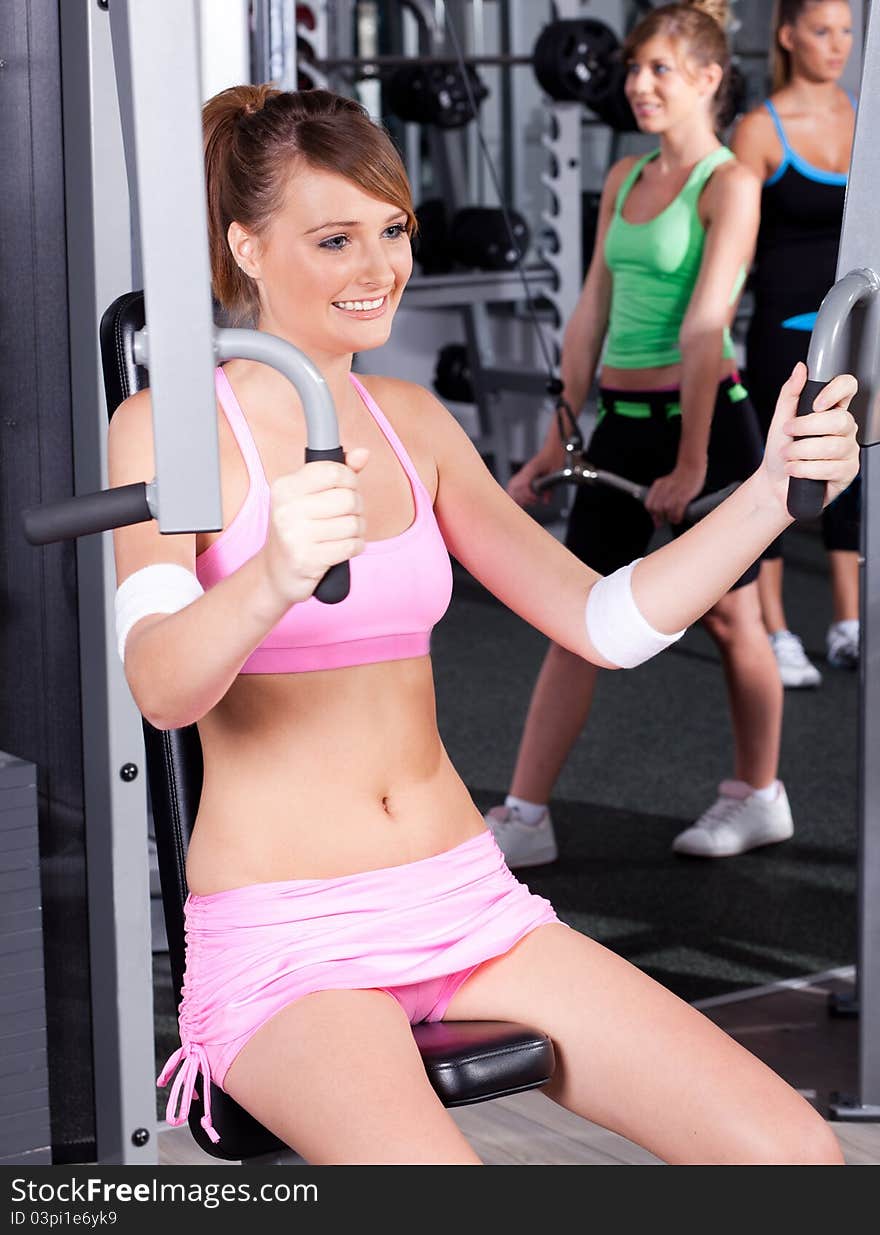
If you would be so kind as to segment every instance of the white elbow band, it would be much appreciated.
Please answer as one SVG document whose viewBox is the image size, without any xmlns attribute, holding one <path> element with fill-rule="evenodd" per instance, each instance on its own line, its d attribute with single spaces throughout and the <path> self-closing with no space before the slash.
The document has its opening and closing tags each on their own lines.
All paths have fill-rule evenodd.
<svg viewBox="0 0 880 1235">
<path fill-rule="evenodd" d="M 115 600 L 115 612 L 117 643 L 120 659 L 124 662 L 126 640 L 133 626 L 144 617 L 153 614 L 169 614 L 182 610 L 205 593 L 194 572 L 178 564 L 159 563 L 142 568 L 128 577 L 117 590 Z"/>
<path fill-rule="evenodd" d="M 631 668 L 642 663 L 679 639 L 685 630 L 669 635 L 656 631 L 646 620 L 637 606 L 633 596 L 631 582 L 632 572 L 639 558 L 608 576 L 599 579 L 590 590 L 586 607 L 586 625 L 589 638 L 595 649 L 609 662 L 622 668 Z"/>
</svg>

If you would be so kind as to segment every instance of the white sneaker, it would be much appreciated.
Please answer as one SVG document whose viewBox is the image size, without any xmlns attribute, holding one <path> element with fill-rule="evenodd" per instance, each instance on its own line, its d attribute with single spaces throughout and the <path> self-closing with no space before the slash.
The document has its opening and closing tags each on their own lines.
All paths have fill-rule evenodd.
<svg viewBox="0 0 880 1235">
<path fill-rule="evenodd" d="M 556 861 L 558 851 L 549 809 L 545 809 L 536 824 L 526 824 L 516 807 L 501 805 L 493 807 L 485 814 L 484 818 L 505 858 L 509 869 L 535 866 Z"/>
<path fill-rule="evenodd" d="M 859 661 L 859 622 L 856 618 L 833 623 L 828 630 L 826 638 L 827 662 L 835 668 L 852 669 L 857 668 Z"/>
<path fill-rule="evenodd" d="M 672 847 L 676 853 L 704 857 L 724 857 L 737 855 L 756 847 L 790 839 L 794 830 L 791 812 L 784 786 L 779 781 L 776 798 L 768 801 L 760 799 L 744 781 L 726 780 L 720 783 L 718 799 L 694 824 L 676 837 Z"/>
<path fill-rule="evenodd" d="M 805 653 L 801 639 L 788 630 L 782 630 L 768 636 L 777 662 L 784 687 L 795 688 L 818 687 L 822 680 L 820 671 L 810 661 Z"/>
</svg>

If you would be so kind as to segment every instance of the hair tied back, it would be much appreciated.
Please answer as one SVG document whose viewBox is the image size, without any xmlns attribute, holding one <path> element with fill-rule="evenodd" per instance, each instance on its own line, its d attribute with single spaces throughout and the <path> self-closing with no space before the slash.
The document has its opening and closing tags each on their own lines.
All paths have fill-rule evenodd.
<svg viewBox="0 0 880 1235">
<path fill-rule="evenodd" d="M 730 25 L 730 7 L 729 0 L 690 0 L 689 6 L 699 11 L 716 22 L 725 33 Z"/>
</svg>

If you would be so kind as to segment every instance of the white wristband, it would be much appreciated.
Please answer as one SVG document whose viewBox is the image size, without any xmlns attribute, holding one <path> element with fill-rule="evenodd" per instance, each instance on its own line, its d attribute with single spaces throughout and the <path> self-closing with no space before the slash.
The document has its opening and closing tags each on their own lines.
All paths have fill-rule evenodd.
<svg viewBox="0 0 880 1235">
<path fill-rule="evenodd" d="M 595 649 L 609 662 L 622 668 L 630 668 L 642 663 L 682 637 L 686 630 L 669 635 L 656 631 L 646 620 L 638 608 L 633 596 L 631 582 L 632 572 L 639 558 L 608 576 L 599 579 L 590 590 L 586 607 L 586 625 L 589 638 Z"/>
<path fill-rule="evenodd" d="M 126 640 L 133 626 L 144 617 L 157 613 L 170 614 L 185 608 L 205 593 L 194 572 L 180 565 L 169 563 L 158 563 L 142 568 L 131 575 L 118 587 L 115 599 L 115 609 L 117 644 L 120 658 L 124 662 Z"/>
</svg>

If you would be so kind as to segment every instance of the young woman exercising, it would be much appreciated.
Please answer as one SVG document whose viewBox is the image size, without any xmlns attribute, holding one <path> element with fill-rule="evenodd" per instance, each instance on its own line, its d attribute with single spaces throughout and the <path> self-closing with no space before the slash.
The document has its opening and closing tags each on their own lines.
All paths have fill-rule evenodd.
<svg viewBox="0 0 880 1235">
<path fill-rule="evenodd" d="M 764 431 L 771 421 L 778 387 L 798 360 L 805 360 L 816 309 L 835 280 L 845 192 L 854 131 L 855 99 L 838 85 L 852 46 L 852 15 L 846 0 L 777 0 L 772 27 L 773 91 L 768 100 L 741 120 L 732 139 L 732 150 L 762 181 L 760 229 L 752 278 L 754 308 L 746 343 L 746 362 L 749 385 Z M 828 664 L 853 669 L 858 663 L 859 634 L 858 560 L 860 529 L 860 482 L 858 477 L 845 493 L 823 512 L 822 529 L 831 577 L 833 620 L 825 636 Z M 822 675 L 806 656 L 800 637 L 788 630 L 783 598 L 783 561 L 779 539 L 764 552 L 758 583 L 764 620 L 786 687 L 818 686 Z"/>
<path fill-rule="evenodd" d="M 586 452 L 594 465 L 651 486 L 645 508 L 631 496 L 596 486 L 577 489 L 565 543 L 586 564 L 605 575 L 644 552 L 658 523 L 666 521 L 679 530 L 686 504 L 697 494 L 717 490 L 750 474 L 762 455 L 758 418 L 738 377 L 729 327 L 758 229 L 759 183 L 752 172 L 738 164 L 716 135 L 716 119 L 726 84 L 729 55 L 723 27 L 727 4 L 703 0 L 655 9 L 634 28 L 625 42 L 626 91 L 641 131 L 659 136 L 659 148 L 647 156 L 623 158 L 610 169 L 602 194 L 594 252 L 580 298 L 565 333 L 561 369 L 566 398 L 576 413 L 582 408 L 601 360 L 598 422 Z M 781 679 L 761 619 L 757 587 L 758 563 L 750 563 L 701 620 L 720 650 L 734 734 L 734 779 L 722 781 L 716 802 L 673 841 L 676 852 L 701 857 L 725 857 L 792 836 L 793 824 L 785 788 L 777 778 L 783 703 Z M 508 798 L 485 816 L 512 868 L 553 861 L 558 854 L 548 803 L 555 782 L 589 714 L 599 668 L 555 641 L 549 648 L 532 695 Z M 554 422 L 541 449 L 510 482 L 510 493 L 522 504 L 532 501 L 531 482 L 561 466 L 562 442 Z"/>
<path fill-rule="evenodd" d="M 789 475 L 820 477 L 833 498 L 856 467 L 851 376 L 836 377 L 817 398 L 815 412 L 793 423 L 802 370 L 785 383 L 763 463 L 729 500 L 696 528 L 636 565 L 603 580 L 548 535 L 495 483 L 457 422 L 426 390 L 404 381 L 353 377 L 352 357 L 384 344 L 411 271 L 412 199 L 393 143 L 357 103 L 323 92 L 283 93 L 264 85 L 227 89 L 206 105 L 204 114 L 213 287 L 226 309 L 301 348 L 321 370 L 335 401 L 347 463 L 302 462 L 306 433 L 300 400 L 278 372 L 245 360 L 216 370 L 225 527 L 217 534 L 162 536 L 152 524 L 117 531 L 119 646 L 132 692 L 143 714 L 159 728 L 198 723 L 204 754 L 204 788 L 187 862 L 187 968 L 180 1017 L 181 1042 L 160 1080 L 174 1078 L 168 1120 L 183 1122 L 199 1072 L 204 1095 L 211 1079 L 311 1163 L 477 1163 L 478 1159 L 427 1080 L 409 1025 L 422 1019 L 504 1019 L 540 1025 L 554 1041 L 559 1065 L 547 1093 L 568 1108 L 627 1136 L 670 1162 L 841 1162 L 835 1137 L 811 1105 L 706 1018 L 608 950 L 557 920 L 551 905 L 514 879 L 446 754 L 437 731 L 428 639 L 451 598 L 450 552 L 511 608 L 575 655 L 606 667 L 635 663 L 665 646 L 718 599 L 790 520 L 784 506 Z M 122 404 L 110 428 L 111 482 L 119 485 L 153 476 L 149 391 Z M 351 594 L 333 607 L 311 596 L 330 565 L 351 559 Z"/>
</svg>

